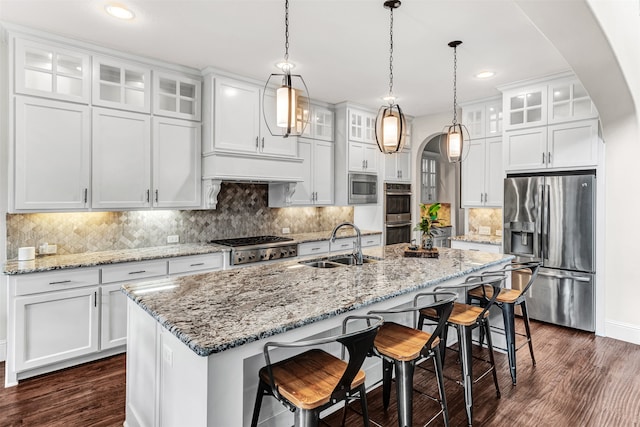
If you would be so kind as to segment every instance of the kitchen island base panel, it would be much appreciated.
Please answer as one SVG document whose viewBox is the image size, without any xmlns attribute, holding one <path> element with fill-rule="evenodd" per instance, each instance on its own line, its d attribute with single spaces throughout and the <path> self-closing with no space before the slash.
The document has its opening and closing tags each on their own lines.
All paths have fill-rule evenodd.
<svg viewBox="0 0 640 427">
<path fill-rule="evenodd" d="M 197 355 L 134 301 L 128 300 L 129 324 L 128 328 L 127 391 L 126 427 L 170 425 L 187 425 L 195 427 L 246 426 L 250 424 L 258 381 L 258 371 L 264 365 L 263 346 L 266 341 L 295 341 L 332 334 L 340 330 L 343 318 L 349 315 L 365 314 L 371 310 L 386 310 L 412 303 L 414 295 L 425 290 L 419 289 L 355 310 L 302 326 L 277 335 L 249 343 L 204 357 Z M 264 399 L 259 426 L 291 426 L 293 414 L 270 399 Z M 369 390 L 381 379 L 382 373 L 379 359 L 371 358 L 365 362 L 366 384 Z M 441 284 L 459 284 L 464 281 L 465 275 L 445 281 Z M 328 351 L 339 357 L 341 349 L 335 344 Z M 291 354 L 283 351 L 276 356 L 283 359 Z"/>
</svg>

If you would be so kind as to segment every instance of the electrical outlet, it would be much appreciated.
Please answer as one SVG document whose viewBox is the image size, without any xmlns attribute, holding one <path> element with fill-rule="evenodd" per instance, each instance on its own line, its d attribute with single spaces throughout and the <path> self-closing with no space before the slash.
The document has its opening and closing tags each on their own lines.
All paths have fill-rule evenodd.
<svg viewBox="0 0 640 427">
<path fill-rule="evenodd" d="M 167 237 L 167 243 L 179 243 L 179 235 L 170 235 L 168 236 Z"/>
<path fill-rule="evenodd" d="M 285 227 L 283 228 L 282 229 L 282 234 L 288 234 L 290 233 L 290 229 L 289 227 Z"/>
<path fill-rule="evenodd" d="M 482 235 L 490 235 L 491 233 L 491 228 L 487 226 L 479 226 L 479 228 L 478 233 Z"/>
</svg>

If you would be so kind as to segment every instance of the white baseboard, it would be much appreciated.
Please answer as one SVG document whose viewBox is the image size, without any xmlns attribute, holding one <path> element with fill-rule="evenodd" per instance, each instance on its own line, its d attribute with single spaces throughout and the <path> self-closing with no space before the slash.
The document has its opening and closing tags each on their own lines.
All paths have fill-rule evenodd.
<svg viewBox="0 0 640 427">
<path fill-rule="evenodd" d="M 5 361 L 6 361 L 7 345 L 6 340 L 0 340 L 0 362 Z"/>
<path fill-rule="evenodd" d="M 608 337 L 635 344 L 640 345 L 640 325 L 629 324 L 625 323 L 607 320 L 605 322 L 605 335 Z"/>
</svg>

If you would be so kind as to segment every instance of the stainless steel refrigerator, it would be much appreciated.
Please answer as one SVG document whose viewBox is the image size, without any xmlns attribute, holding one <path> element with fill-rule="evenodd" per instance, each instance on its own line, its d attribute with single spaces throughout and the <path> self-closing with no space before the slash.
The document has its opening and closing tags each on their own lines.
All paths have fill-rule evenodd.
<svg viewBox="0 0 640 427">
<path fill-rule="evenodd" d="M 513 254 L 522 260 L 539 260 L 543 263 L 536 280 L 528 292 L 527 299 L 528 312 L 531 318 L 569 327 L 595 332 L 595 173 L 580 174 L 522 176 L 508 175 L 504 183 L 504 231 L 503 240 L 505 253 Z"/>
</svg>

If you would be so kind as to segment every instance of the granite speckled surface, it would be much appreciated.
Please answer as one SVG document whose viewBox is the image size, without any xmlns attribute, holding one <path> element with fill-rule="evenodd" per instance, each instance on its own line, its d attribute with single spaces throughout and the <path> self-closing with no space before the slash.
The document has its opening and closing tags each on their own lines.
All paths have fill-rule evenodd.
<svg viewBox="0 0 640 427">
<path fill-rule="evenodd" d="M 124 286 L 124 292 L 143 309 L 200 356 L 207 356 L 353 310 L 361 308 L 396 296 L 436 285 L 444 281 L 509 261 L 514 256 L 440 248 L 439 259 L 403 258 L 406 243 L 390 246 L 365 249 L 365 255 L 380 258 L 380 261 L 363 265 L 323 269 L 314 268 L 302 265 L 296 260 L 183 277 L 174 277 L 138 283 Z"/>
<path fill-rule="evenodd" d="M 453 236 L 449 239 L 453 240 L 466 242 L 486 244 L 497 245 L 502 245 L 502 236 L 489 235 L 475 234 L 467 234 L 465 235 Z"/>
<path fill-rule="evenodd" d="M 229 251 L 227 247 L 211 244 L 178 244 L 165 246 L 134 249 L 103 251 L 78 254 L 56 255 L 38 256 L 34 261 L 24 261 L 10 260 L 5 263 L 3 272 L 8 275 L 34 273 L 38 272 L 105 265 L 117 263 L 149 260 Z"/>
<path fill-rule="evenodd" d="M 88 267 L 135 261 L 140 261 L 229 251 L 228 247 L 212 244 L 195 244 L 179 244 L 144 248 L 89 252 L 77 254 L 55 255 L 38 256 L 32 261 L 24 261 L 10 260 L 5 263 L 3 272 L 8 275 L 23 274 L 84 267 Z M 314 232 L 284 235 L 293 239 L 295 243 L 301 243 L 325 240 L 330 239 L 331 231 Z M 352 228 L 343 228 L 338 231 L 338 238 L 356 236 Z M 361 230 L 362 236 L 380 234 L 380 231 Z"/>
</svg>

